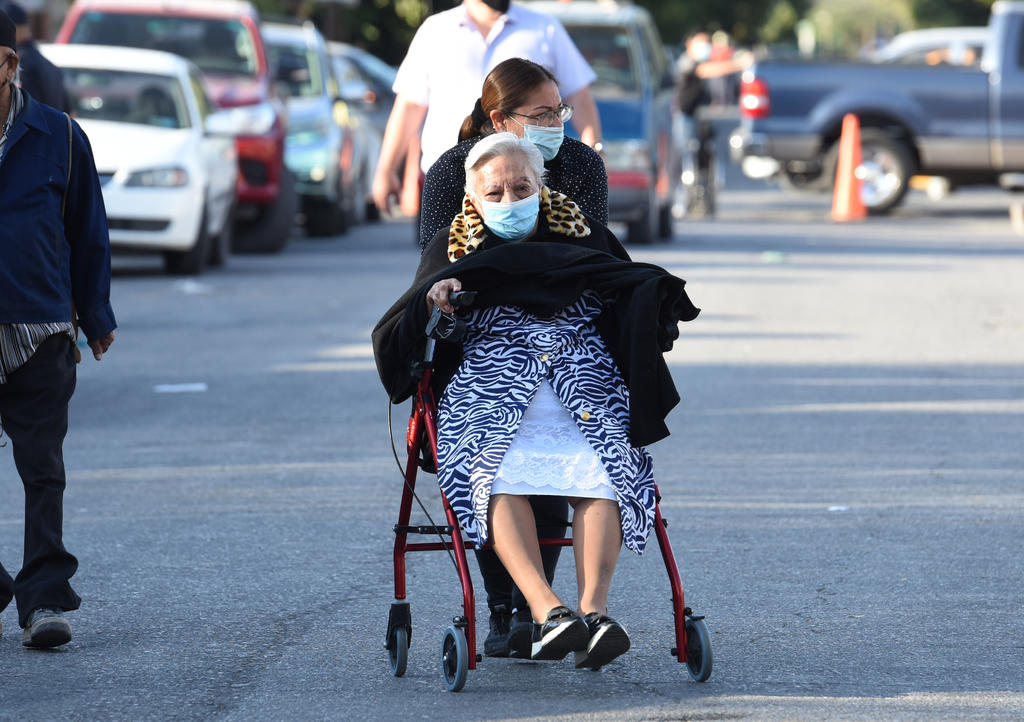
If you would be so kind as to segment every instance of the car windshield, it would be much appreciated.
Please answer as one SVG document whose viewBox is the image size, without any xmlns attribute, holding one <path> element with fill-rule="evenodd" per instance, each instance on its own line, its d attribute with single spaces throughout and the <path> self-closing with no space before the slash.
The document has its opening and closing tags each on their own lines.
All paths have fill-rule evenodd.
<svg viewBox="0 0 1024 722">
<path fill-rule="evenodd" d="M 566 29 L 579 50 L 597 75 L 591 90 L 605 94 L 635 93 L 641 88 L 631 49 L 630 37 L 626 28 L 612 25 L 576 26 L 566 24 Z"/>
<path fill-rule="evenodd" d="M 283 44 L 270 42 L 265 45 L 268 63 L 273 70 L 276 79 L 285 85 L 290 97 L 314 97 L 322 94 L 323 83 L 315 49 L 302 44 Z"/>
<path fill-rule="evenodd" d="M 256 75 L 259 68 L 257 53 L 251 34 L 241 21 L 228 19 L 112 13 L 97 11 L 84 12 L 70 37 L 70 42 L 137 47 L 167 51 L 191 59 L 203 72 L 236 75 Z"/>
<path fill-rule="evenodd" d="M 82 120 L 103 120 L 178 129 L 190 126 L 188 111 L 180 85 L 175 78 L 159 75 L 120 71 L 71 68 L 64 68 L 62 72 L 75 117 Z"/>
<path fill-rule="evenodd" d="M 369 53 L 356 48 L 347 55 L 354 63 L 376 83 L 390 90 L 394 84 L 397 72 L 396 68 Z"/>
</svg>

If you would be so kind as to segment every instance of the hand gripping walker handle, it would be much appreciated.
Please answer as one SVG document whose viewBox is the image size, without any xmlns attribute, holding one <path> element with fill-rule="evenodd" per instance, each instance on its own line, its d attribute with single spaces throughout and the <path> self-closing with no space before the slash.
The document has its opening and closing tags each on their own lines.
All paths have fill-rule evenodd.
<svg viewBox="0 0 1024 722">
<path fill-rule="evenodd" d="M 468 307 L 474 304 L 477 293 L 476 291 L 450 291 L 448 298 L 449 302 L 454 306 L 461 307 Z"/>
</svg>

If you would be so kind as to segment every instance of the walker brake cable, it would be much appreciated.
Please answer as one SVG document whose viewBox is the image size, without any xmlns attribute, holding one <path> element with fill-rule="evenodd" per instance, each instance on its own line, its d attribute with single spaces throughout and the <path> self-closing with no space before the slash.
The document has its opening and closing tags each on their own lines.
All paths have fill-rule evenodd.
<svg viewBox="0 0 1024 722">
<path fill-rule="evenodd" d="M 432 339 L 459 340 L 465 332 L 466 324 L 453 313 L 442 312 L 436 305 L 426 328 L 426 335 Z M 457 572 L 458 565 L 454 557 L 452 544 L 444 537 L 420 498 L 406 477 L 406 473 L 399 458 L 394 440 L 392 421 L 392 405 L 388 399 L 387 422 L 392 451 L 403 482 L 413 496 L 435 531 Z M 468 307 L 474 303 L 477 295 L 477 291 L 450 291 L 449 301 L 455 306 Z M 428 350 L 428 354 L 432 356 L 432 350 Z"/>
<path fill-rule="evenodd" d="M 387 424 L 389 432 L 389 436 L 394 457 L 404 484 L 409 490 L 430 523 L 445 549 L 454 567 L 458 572 L 458 565 L 453 555 L 452 546 L 439 530 L 437 531 L 440 527 L 436 524 L 420 498 L 405 476 L 405 471 L 402 467 L 397 451 L 394 439 L 392 421 L 392 405 L 389 398 L 387 405 Z"/>
</svg>

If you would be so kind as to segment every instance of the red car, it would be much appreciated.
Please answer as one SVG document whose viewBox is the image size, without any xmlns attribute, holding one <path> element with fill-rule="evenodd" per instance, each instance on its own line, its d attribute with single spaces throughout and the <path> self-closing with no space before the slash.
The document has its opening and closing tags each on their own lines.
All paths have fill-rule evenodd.
<svg viewBox="0 0 1024 722">
<path fill-rule="evenodd" d="M 84 43 L 158 49 L 185 56 L 201 69 L 215 103 L 233 110 L 240 133 L 236 138 L 239 166 L 234 246 L 236 250 L 274 253 L 284 247 L 292 234 L 297 205 L 294 179 L 284 166 L 285 110 L 273 94 L 271 77 L 259 29 L 259 15 L 252 4 L 243 0 L 177 0 L 172 4 L 161 0 L 75 0 L 57 36 L 57 43 Z"/>
</svg>

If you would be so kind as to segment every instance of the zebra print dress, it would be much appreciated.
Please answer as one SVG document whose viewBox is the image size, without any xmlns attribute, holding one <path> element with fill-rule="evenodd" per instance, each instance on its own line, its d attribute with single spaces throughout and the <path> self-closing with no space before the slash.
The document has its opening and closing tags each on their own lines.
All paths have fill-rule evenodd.
<svg viewBox="0 0 1024 722">
<path fill-rule="evenodd" d="M 473 310 L 467 317 L 468 330 L 463 340 L 463 362 L 443 394 L 438 411 L 438 483 L 451 503 L 467 539 L 480 546 L 487 541 L 487 518 L 492 482 L 532 400 L 542 382 L 546 380 L 598 456 L 613 486 L 619 504 L 624 544 L 636 553 L 642 553 L 654 520 L 653 462 L 647 450 L 630 446 L 628 390 L 594 323 L 602 310 L 601 298 L 589 291 L 550 319 L 537 318 L 517 307 L 501 306 Z"/>
</svg>

